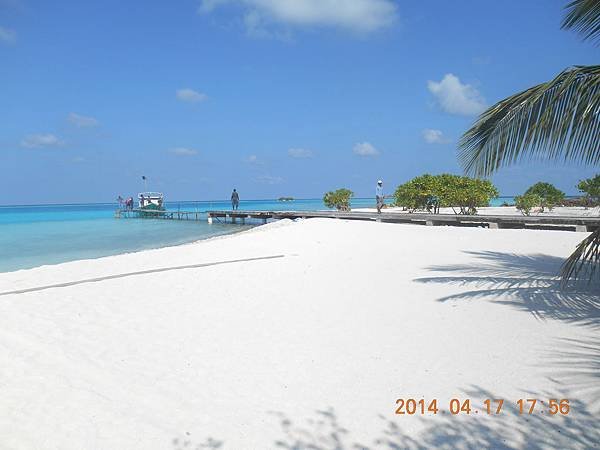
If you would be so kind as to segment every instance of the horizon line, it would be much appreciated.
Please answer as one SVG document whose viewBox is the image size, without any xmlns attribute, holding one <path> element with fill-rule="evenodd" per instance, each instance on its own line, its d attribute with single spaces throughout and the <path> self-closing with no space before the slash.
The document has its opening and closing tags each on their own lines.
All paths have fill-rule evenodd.
<svg viewBox="0 0 600 450">
<path fill-rule="evenodd" d="M 105 205 L 118 204 L 117 200 L 109 202 L 86 202 L 64 203 L 50 203 L 28 204 L 0 204 L 0 208 L 17 207 L 39 207 L 62 206 L 72 206 L 95 205 Z M 231 199 L 222 199 L 218 200 L 212 199 L 214 200 L 169 200 L 164 203 L 199 203 L 222 202 L 229 202 Z M 279 201 L 279 198 L 268 198 L 266 199 L 253 199 L 241 200 L 241 202 L 278 201 Z M 293 201 L 298 200 L 322 200 L 322 198 L 297 198 L 293 197 Z M 494 198 L 514 198 L 516 195 L 501 195 Z M 371 199 L 371 197 L 352 197 L 358 200 Z M 581 195 L 566 195 L 566 197 L 578 197 Z"/>
</svg>

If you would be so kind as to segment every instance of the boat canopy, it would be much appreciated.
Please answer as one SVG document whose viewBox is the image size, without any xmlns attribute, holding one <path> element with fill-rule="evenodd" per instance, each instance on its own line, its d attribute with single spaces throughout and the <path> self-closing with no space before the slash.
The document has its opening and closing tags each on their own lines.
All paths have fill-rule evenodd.
<svg viewBox="0 0 600 450">
<path fill-rule="evenodd" d="M 161 199 L 163 198 L 163 194 L 158 192 L 143 192 L 138 194 L 138 198 L 140 198 L 143 196 L 144 198 L 151 199 Z"/>
</svg>

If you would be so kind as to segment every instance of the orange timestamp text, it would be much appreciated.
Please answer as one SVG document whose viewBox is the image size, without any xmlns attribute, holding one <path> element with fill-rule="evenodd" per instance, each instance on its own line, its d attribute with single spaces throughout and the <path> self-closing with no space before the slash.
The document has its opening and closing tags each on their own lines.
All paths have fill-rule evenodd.
<svg viewBox="0 0 600 450">
<path fill-rule="evenodd" d="M 481 413 L 491 415 L 496 415 L 507 411 L 516 412 L 521 415 L 528 414 L 568 415 L 570 411 L 569 399 L 548 399 L 544 400 L 531 398 L 519 399 L 513 402 L 508 402 L 503 399 L 484 399 L 482 403 L 482 408 L 477 408 L 472 406 L 471 399 L 466 399 L 452 398 L 447 404 L 440 402 L 436 399 L 427 400 L 423 399 L 405 398 L 397 398 L 396 403 L 395 415 L 423 415 L 443 413 L 449 412 L 452 415 L 458 415 L 463 414 L 468 415 Z"/>
</svg>

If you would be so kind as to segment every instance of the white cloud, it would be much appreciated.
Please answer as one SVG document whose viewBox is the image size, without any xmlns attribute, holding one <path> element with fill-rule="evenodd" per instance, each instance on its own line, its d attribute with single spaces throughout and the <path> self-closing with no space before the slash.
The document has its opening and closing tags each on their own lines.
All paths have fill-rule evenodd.
<svg viewBox="0 0 600 450">
<path fill-rule="evenodd" d="M 72 124 L 76 126 L 81 128 L 98 126 L 99 124 L 98 120 L 92 117 L 84 116 L 72 112 L 67 116 L 67 120 Z"/>
<path fill-rule="evenodd" d="M 190 156 L 197 155 L 198 151 L 194 149 L 182 147 L 175 147 L 177 148 L 172 148 L 167 151 L 170 153 L 179 156 Z"/>
<path fill-rule="evenodd" d="M 62 145 L 63 141 L 56 136 L 52 134 L 33 134 L 25 137 L 21 142 L 21 146 L 27 148 L 32 148 L 53 147 Z"/>
<path fill-rule="evenodd" d="M 428 89 L 435 97 L 442 110 L 451 114 L 470 116 L 479 114 L 486 108 L 486 104 L 485 100 L 476 88 L 468 84 L 461 83 L 460 79 L 454 75 L 449 73 L 439 82 L 432 81 L 428 81 Z"/>
<path fill-rule="evenodd" d="M 283 178 L 278 176 L 274 176 L 264 175 L 265 176 L 260 176 L 255 178 L 254 180 L 259 183 L 273 185 L 282 183 L 284 180 Z"/>
<path fill-rule="evenodd" d="M 180 89 L 176 91 L 176 96 L 179 100 L 187 102 L 196 103 L 201 102 L 207 99 L 207 96 L 204 94 L 188 88 L 183 88 L 185 89 Z"/>
<path fill-rule="evenodd" d="M 358 143 L 354 145 L 353 149 L 353 153 L 360 156 L 365 157 L 371 157 L 378 156 L 380 153 L 371 143 L 367 142 L 361 142 L 363 143 Z"/>
<path fill-rule="evenodd" d="M 313 157 L 313 153 L 312 151 L 308 149 L 296 148 L 290 148 L 288 151 L 288 155 L 289 157 L 302 159 L 300 158 L 311 158 Z"/>
<path fill-rule="evenodd" d="M 245 160 L 245 162 L 252 164 L 255 164 L 259 162 L 258 157 L 255 155 L 249 155 Z"/>
<path fill-rule="evenodd" d="M 11 44 L 15 42 L 16 40 L 16 32 L 13 30 L 8 29 L 4 27 L 0 26 L 0 43 Z"/>
<path fill-rule="evenodd" d="M 241 5 L 245 9 L 244 20 L 249 34 L 264 31 L 264 24 L 277 24 L 285 26 L 302 27 L 311 26 L 339 28 L 362 33 L 372 32 L 391 25 L 397 18 L 397 9 L 393 0 L 201 0 L 199 12 L 206 14 L 225 4 Z"/>
<path fill-rule="evenodd" d="M 433 129 L 425 129 L 421 132 L 425 141 L 430 144 L 444 144 L 450 142 L 448 138 L 444 136 L 443 132 L 441 130 Z"/>
</svg>

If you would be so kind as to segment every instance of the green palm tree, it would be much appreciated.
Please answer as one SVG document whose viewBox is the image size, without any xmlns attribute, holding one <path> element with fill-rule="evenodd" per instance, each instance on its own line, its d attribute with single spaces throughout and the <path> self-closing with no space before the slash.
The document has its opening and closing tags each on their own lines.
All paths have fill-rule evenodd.
<svg viewBox="0 0 600 450">
<path fill-rule="evenodd" d="M 551 80 L 504 99 L 483 112 L 471 128 L 463 135 L 459 144 L 459 160 L 466 173 L 480 177 L 489 176 L 500 168 L 525 160 L 575 161 L 595 166 L 600 165 L 600 65 L 570 67 Z M 589 274 L 590 281 L 596 277 L 600 278 L 600 230 L 596 230 L 587 238 L 580 243 L 575 251 L 564 264 L 561 272 L 563 284 L 584 272 Z M 600 0 L 574 0 L 567 4 L 562 28 L 576 30 L 587 40 L 600 42 Z"/>
</svg>

